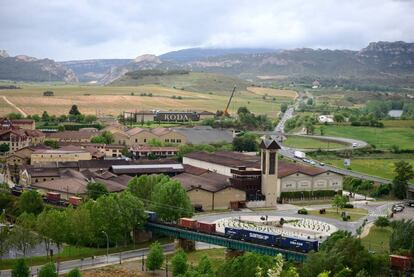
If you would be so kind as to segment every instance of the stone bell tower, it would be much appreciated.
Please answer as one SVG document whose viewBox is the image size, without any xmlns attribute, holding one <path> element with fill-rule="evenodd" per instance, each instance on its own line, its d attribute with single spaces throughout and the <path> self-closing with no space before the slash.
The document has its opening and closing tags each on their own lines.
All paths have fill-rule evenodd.
<svg viewBox="0 0 414 277">
<path fill-rule="evenodd" d="M 280 184 L 278 184 L 278 150 L 282 148 L 279 143 L 275 139 L 271 137 L 264 137 L 260 145 L 261 153 L 261 166 L 262 174 L 261 181 L 262 193 L 265 197 L 266 207 L 275 207 L 277 203 L 277 199 L 280 195 Z"/>
</svg>

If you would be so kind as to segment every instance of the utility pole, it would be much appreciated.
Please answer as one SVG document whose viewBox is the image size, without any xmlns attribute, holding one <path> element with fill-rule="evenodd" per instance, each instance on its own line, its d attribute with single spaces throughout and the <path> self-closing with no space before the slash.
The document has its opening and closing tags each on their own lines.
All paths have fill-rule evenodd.
<svg viewBox="0 0 414 277">
<path fill-rule="evenodd" d="M 107 246 L 106 257 L 106 263 L 108 264 L 109 247 L 109 239 L 108 234 L 104 231 L 101 232 L 104 234 L 105 234 L 107 242 Z"/>
<path fill-rule="evenodd" d="M 166 277 L 168 277 L 168 257 L 166 254 Z"/>
</svg>

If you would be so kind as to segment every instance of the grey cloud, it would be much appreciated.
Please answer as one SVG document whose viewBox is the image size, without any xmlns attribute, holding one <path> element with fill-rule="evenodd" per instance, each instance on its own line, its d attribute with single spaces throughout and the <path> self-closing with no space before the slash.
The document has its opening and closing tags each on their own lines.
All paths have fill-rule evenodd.
<svg viewBox="0 0 414 277">
<path fill-rule="evenodd" d="M 166 51 L 187 47 L 261 47 L 284 48 L 310 47 L 359 49 L 371 41 L 386 40 L 414 41 L 414 8 L 413 1 L 389 0 L 343 0 L 258 0 L 254 1 L 240 0 L 162 0 L 158 1 L 132 0 L 115 1 L 105 0 L 90 1 L 86 0 L 68 1 L 24 0 L 20 1 L 2 0 L 0 12 L 0 49 L 7 49 L 11 55 L 26 54 L 38 57 L 49 57 L 59 60 L 95 58 L 131 58 L 140 54 L 149 53 L 159 54 Z"/>
</svg>

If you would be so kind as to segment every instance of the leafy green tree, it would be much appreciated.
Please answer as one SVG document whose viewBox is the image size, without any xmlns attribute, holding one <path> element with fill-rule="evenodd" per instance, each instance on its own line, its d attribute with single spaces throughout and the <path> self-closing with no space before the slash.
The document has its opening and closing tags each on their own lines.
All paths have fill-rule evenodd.
<svg viewBox="0 0 414 277">
<path fill-rule="evenodd" d="M 156 242 L 151 245 L 147 258 L 147 261 L 146 266 L 148 270 L 153 271 L 157 269 L 160 269 L 164 261 L 164 255 L 163 250 L 160 244 L 161 243 Z"/>
<path fill-rule="evenodd" d="M 152 138 L 154 139 L 150 139 L 147 144 L 150 146 L 155 147 L 161 147 L 165 145 L 158 139 Z"/>
<path fill-rule="evenodd" d="M 24 258 L 19 258 L 15 263 L 12 269 L 11 274 L 12 277 L 29 277 L 30 275 L 29 267 L 27 265 Z"/>
<path fill-rule="evenodd" d="M 142 201 L 128 192 L 125 193 L 104 195 L 98 198 L 91 208 L 91 214 L 92 224 L 94 227 L 95 236 L 99 245 L 106 245 L 106 237 L 103 232 L 107 233 L 111 243 L 119 244 L 123 242 L 127 243 L 131 240 L 130 233 L 136 228 L 141 228 L 146 218 L 144 212 L 144 207 Z"/>
<path fill-rule="evenodd" d="M 240 107 L 239 107 L 237 111 L 237 113 L 238 115 L 243 114 L 249 114 L 250 112 L 248 108 L 244 106 Z"/>
<path fill-rule="evenodd" d="M 81 114 L 79 110 L 77 105 L 72 105 L 72 106 L 69 112 L 69 115 L 76 115 L 74 116 L 79 115 Z"/>
<path fill-rule="evenodd" d="M 161 174 L 157 175 L 142 175 L 138 177 L 137 176 L 131 179 L 128 183 L 128 188 L 127 190 L 137 197 L 142 200 L 151 200 L 152 193 L 156 185 L 160 183 L 161 184 L 168 182 L 170 179 L 168 176 Z M 149 202 L 145 201 L 145 205 L 148 206 Z"/>
<path fill-rule="evenodd" d="M 38 277 L 58 277 L 58 274 L 56 273 L 56 269 L 54 264 L 52 263 L 48 263 L 40 268 L 38 275 Z"/>
<path fill-rule="evenodd" d="M 41 119 L 42 121 L 47 122 L 50 120 L 50 117 L 47 111 L 44 111 L 42 114 Z"/>
<path fill-rule="evenodd" d="M 67 239 L 69 243 L 79 245 L 89 245 L 96 242 L 95 231 L 95 227 L 92 220 L 91 215 L 91 209 L 94 204 L 93 201 L 89 201 L 75 209 L 70 207 L 67 208 L 66 211 L 68 219 L 68 224 L 70 227 L 67 231 Z"/>
<path fill-rule="evenodd" d="M 87 184 L 87 193 L 88 197 L 95 200 L 99 198 L 99 197 L 103 195 L 107 195 L 109 193 L 105 185 L 101 183 L 97 182 L 91 182 Z"/>
<path fill-rule="evenodd" d="M 9 242 L 11 246 L 15 247 L 15 248 L 23 253 L 23 256 L 25 256 L 28 249 L 30 249 L 35 246 L 38 242 L 38 236 L 30 229 L 24 226 L 16 224 L 10 233 L 9 238 Z"/>
<path fill-rule="evenodd" d="M 5 225 L 0 225 L 0 257 L 4 254 L 9 250 L 9 240 L 8 242 L 10 232 L 9 227 L 5 224 L 6 222 L 4 214 L 0 214 L 0 224 L 4 224 Z"/>
<path fill-rule="evenodd" d="M 360 270 L 355 276 L 356 277 L 370 277 L 369 273 L 364 269 Z"/>
<path fill-rule="evenodd" d="M 282 103 L 281 106 L 281 112 L 284 113 L 285 113 L 288 108 L 288 104 L 286 103 Z"/>
<path fill-rule="evenodd" d="M 291 266 L 290 266 L 287 271 L 282 274 L 281 276 L 286 277 L 300 277 L 300 276 L 296 268 L 297 267 Z"/>
<path fill-rule="evenodd" d="M 337 208 L 337 214 L 339 211 L 339 209 L 343 209 L 345 206 L 347 202 L 347 198 L 341 195 L 337 194 L 332 201 L 332 206 Z"/>
<path fill-rule="evenodd" d="M 47 223 L 49 226 L 49 230 L 46 230 L 47 226 L 42 226 L 41 228 L 43 232 L 43 236 L 47 236 L 49 238 L 55 243 L 57 247 L 59 252 L 62 245 L 66 240 L 68 230 L 70 227 L 68 224 L 68 219 L 65 211 L 61 211 L 54 209 L 50 209 L 44 213 L 40 218 L 45 221 L 43 224 L 44 225 Z"/>
<path fill-rule="evenodd" d="M 172 270 L 173 276 L 177 276 L 181 274 L 185 274 L 187 272 L 188 268 L 188 261 L 187 254 L 181 249 L 177 251 L 172 258 L 171 262 L 172 266 Z"/>
<path fill-rule="evenodd" d="M 387 217 L 381 217 L 383 216 L 379 217 L 375 220 L 375 223 L 374 221 L 375 226 L 383 228 L 384 227 L 390 226 L 389 225 L 390 223 Z"/>
<path fill-rule="evenodd" d="M 66 274 L 65 276 L 68 277 L 82 277 L 82 275 L 81 271 L 77 268 L 76 268 L 74 269 L 73 269 Z"/>
<path fill-rule="evenodd" d="M 104 131 L 101 135 L 92 137 L 91 141 L 92 143 L 105 144 L 112 144 L 114 141 L 113 135 L 112 133 L 108 131 Z"/>
<path fill-rule="evenodd" d="M 9 144 L 3 143 L 4 144 L 0 144 L 0 151 L 1 153 L 5 153 L 9 151 L 10 149 Z"/>
<path fill-rule="evenodd" d="M 253 152 L 258 150 L 257 136 L 255 134 L 249 133 L 245 133 L 244 135 L 236 137 L 233 140 L 233 150 L 235 151 L 242 152 L 244 151 Z"/>
<path fill-rule="evenodd" d="M 394 170 L 396 174 L 395 178 L 393 180 L 393 188 L 395 196 L 399 198 L 400 199 L 404 199 L 406 196 L 406 192 L 408 187 L 408 183 L 413 177 L 414 179 L 414 171 L 412 167 L 408 162 L 404 161 L 400 161 L 395 163 L 395 170 Z"/>
<path fill-rule="evenodd" d="M 175 221 L 182 217 L 191 217 L 193 214 L 193 208 L 191 204 L 190 200 L 185 190 L 179 182 L 175 180 L 171 180 L 164 183 L 160 183 L 156 185 L 152 193 L 151 209 L 156 212 L 158 217 L 163 220 L 168 221 Z"/>
<path fill-rule="evenodd" d="M 351 277 L 355 274 L 353 274 L 352 270 L 347 267 L 344 268 L 340 271 L 333 276 L 335 277 Z"/>
<path fill-rule="evenodd" d="M 354 272 L 358 272 L 365 268 L 371 276 L 378 276 L 378 274 L 385 271 L 388 263 L 386 256 L 375 255 L 370 253 L 365 249 L 360 240 L 353 237 L 344 237 L 344 238 L 337 240 L 330 249 L 322 249 L 318 252 L 309 254 L 301 270 L 301 277 L 313 277 L 324 271 L 330 271 L 333 275 L 340 272 L 347 267 Z"/>
<path fill-rule="evenodd" d="M 339 230 L 331 234 L 320 246 L 320 250 L 330 251 L 336 244 L 337 241 L 342 239 L 344 238 L 348 238 L 352 237 L 352 233 L 348 231 L 343 230 Z"/>
<path fill-rule="evenodd" d="M 212 276 L 214 272 L 213 271 L 211 262 L 208 257 L 209 256 L 203 256 L 200 260 L 198 265 L 196 269 L 200 274 L 204 274 L 207 275 Z"/>
<path fill-rule="evenodd" d="M 216 273 L 216 277 L 250 277 L 255 276 L 257 269 L 260 268 L 262 273 L 266 272 L 274 266 L 274 261 L 273 257 L 260 255 L 251 253 L 247 253 L 243 255 L 233 259 L 227 260 L 222 264 L 220 266 Z"/>
<path fill-rule="evenodd" d="M 44 143 L 45 145 L 50 147 L 54 149 L 55 149 L 59 148 L 59 144 L 58 141 L 52 140 L 45 140 Z"/>
<path fill-rule="evenodd" d="M 12 112 L 12 113 L 7 114 L 6 118 L 10 119 L 11 120 L 22 119 L 23 117 L 21 113 Z"/>
<path fill-rule="evenodd" d="M 414 254 L 414 245 L 413 241 L 414 235 L 414 221 L 410 220 L 403 220 L 393 221 L 391 224 L 393 231 L 391 235 L 389 244 L 391 252 L 403 249 L 412 251 L 410 252 Z"/>
<path fill-rule="evenodd" d="M 42 197 L 37 191 L 33 190 L 29 191 L 24 191 L 20 197 L 19 200 L 18 205 L 19 209 L 23 212 L 29 213 L 38 214 L 43 211 L 43 201 Z"/>
</svg>

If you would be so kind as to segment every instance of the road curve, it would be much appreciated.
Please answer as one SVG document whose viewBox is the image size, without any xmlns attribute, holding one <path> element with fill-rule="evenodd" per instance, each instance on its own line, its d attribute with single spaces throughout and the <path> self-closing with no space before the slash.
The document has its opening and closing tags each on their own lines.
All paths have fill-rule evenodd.
<svg viewBox="0 0 414 277">
<path fill-rule="evenodd" d="M 352 139 L 348 138 L 334 137 L 327 136 L 309 135 L 293 135 L 296 136 L 311 138 L 333 142 L 336 142 L 341 144 L 345 144 L 348 146 L 344 147 L 328 149 L 324 149 L 324 150 L 329 151 L 335 151 L 349 149 L 355 149 L 364 148 L 370 145 L 366 142 L 361 140 Z"/>
</svg>

